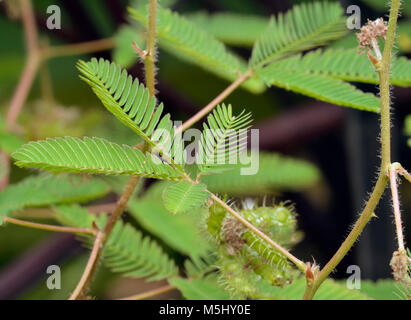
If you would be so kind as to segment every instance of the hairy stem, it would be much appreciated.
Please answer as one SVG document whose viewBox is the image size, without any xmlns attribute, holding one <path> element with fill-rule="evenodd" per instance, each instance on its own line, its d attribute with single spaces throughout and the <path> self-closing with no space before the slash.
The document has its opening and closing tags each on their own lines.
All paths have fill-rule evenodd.
<svg viewBox="0 0 411 320">
<path fill-rule="evenodd" d="M 70 300 L 82 299 L 87 293 L 95 273 L 106 242 L 117 221 L 121 216 L 124 211 L 131 196 L 139 180 L 139 177 L 131 177 L 128 182 L 122 194 L 119 199 L 113 212 L 110 216 L 103 231 L 99 232 L 95 240 L 92 252 L 83 274 L 74 292 L 70 298 Z M 155 85 L 155 68 L 154 64 L 155 60 L 155 44 L 156 30 L 155 28 L 156 20 L 157 0 L 150 0 L 149 5 L 149 15 L 148 34 L 147 47 L 150 53 L 145 61 L 146 75 L 146 87 L 148 88 L 150 95 L 154 96 L 155 90 L 154 83 Z"/>
<path fill-rule="evenodd" d="M 219 204 L 232 215 L 240 222 L 246 227 L 256 234 L 258 236 L 269 244 L 274 248 L 281 253 L 291 261 L 301 272 L 305 274 L 307 268 L 305 263 L 294 256 L 289 251 L 282 247 L 261 231 L 251 223 L 244 218 L 242 216 L 214 194 L 210 193 L 211 195 L 211 199 Z"/>
<path fill-rule="evenodd" d="M 245 81 L 252 76 L 252 71 L 248 70 L 247 72 L 241 75 L 221 93 L 207 105 L 203 108 L 197 113 L 185 122 L 184 121 L 183 125 L 177 128 L 175 134 L 184 131 L 200 120 L 202 118 L 209 113 L 220 103 L 236 89 Z"/>
<path fill-rule="evenodd" d="M 398 250 L 401 252 L 405 252 L 404 239 L 402 225 L 400 208 L 398 192 L 397 183 L 397 168 L 394 167 L 396 166 L 391 166 L 389 170 L 389 175 L 391 191 L 392 195 L 393 207 L 395 222 L 397 236 L 398 246 Z"/>
<path fill-rule="evenodd" d="M 145 299 L 150 298 L 157 295 L 171 291 L 175 289 L 173 286 L 169 285 L 166 285 L 159 288 L 154 289 L 149 291 L 134 295 L 118 299 L 116 300 L 141 300 Z"/>
<path fill-rule="evenodd" d="M 389 180 L 387 176 L 388 170 L 391 163 L 391 151 L 390 142 L 391 138 L 390 131 L 390 83 L 389 85 L 392 51 L 395 39 L 395 34 L 399 9 L 401 4 L 401 0 L 392 0 L 391 5 L 388 27 L 385 43 L 383 55 L 381 63 L 382 67 L 379 71 L 380 85 L 381 117 L 381 161 L 381 165 L 378 179 L 373 191 L 364 209 L 349 235 L 331 259 L 315 278 L 312 284 L 308 285 L 304 294 L 304 299 L 312 299 L 317 290 L 322 283 L 336 267 L 353 245 L 372 216 L 375 209 L 384 191 Z"/>
<path fill-rule="evenodd" d="M 148 17 L 148 24 L 147 47 L 146 45 L 147 54 L 144 61 L 145 66 L 146 82 L 146 86 L 151 96 L 155 96 L 155 70 L 156 48 L 156 26 L 157 0 L 150 0 L 149 4 Z"/>
<path fill-rule="evenodd" d="M 59 226 L 43 224 L 26 221 L 17 219 L 11 217 L 5 216 L 3 220 L 4 222 L 12 224 L 31 228 L 44 230 L 51 231 L 67 233 L 78 234 L 82 234 L 93 235 L 93 236 L 97 233 L 92 230 L 87 228 L 76 228 Z"/>
</svg>

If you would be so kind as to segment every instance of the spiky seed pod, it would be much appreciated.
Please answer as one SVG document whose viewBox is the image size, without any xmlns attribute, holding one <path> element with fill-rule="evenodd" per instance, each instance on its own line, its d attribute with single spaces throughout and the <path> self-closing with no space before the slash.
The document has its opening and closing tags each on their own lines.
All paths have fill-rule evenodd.
<svg viewBox="0 0 411 320">
<path fill-rule="evenodd" d="M 256 251 L 259 256 L 263 258 L 268 262 L 271 267 L 275 267 L 283 270 L 289 266 L 286 258 L 263 240 L 250 231 L 245 231 L 242 236 L 248 246 L 255 251 Z"/>
<path fill-rule="evenodd" d="M 209 216 L 207 220 L 207 229 L 217 242 L 221 242 L 222 241 L 220 233 L 221 229 L 222 229 L 223 221 L 226 216 L 226 210 L 219 205 L 217 204 L 213 204 L 209 209 Z"/>
<path fill-rule="evenodd" d="M 258 253 L 249 247 L 244 245 L 245 256 L 247 257 L 248 261 L 255 273 L 261 276 L 265 280 L 269 283 L 274 286 L 282 286 L 288 283 L 290 277 L 287 273 L 285 269 L 279 268 L 273 268 L 271 264 L 264 258 L 258 255 Z"/>
<path fill-rule="evenodd" d="M 279 244 L 286 245 L 292 243 L 293 236 L 296 230 L 297 223 L 295 217 L 294 208 L 290 205 L 286 205 L 282 203 L 273 207 L 260 207 L 252 209 L 243 210 L 240 212 L 242 216 L 268 235 Z"/>
<path fill-rule="evenodd" d="M 219 253 L 220 258 L 219 263 L 219 267 L 221 275 L 219 282 L 226 290 L 230 292 L 233 297 L 240 295 L 241 298 L 250 297 L 254 297 L 256 294 L 256 289 L 253 282 L 254 273 L 252 269 L 247 270 L 246 264 L 242 256 L 235 256 L 227 255 L 224 248 L 220 248 Z"/>
</svg>

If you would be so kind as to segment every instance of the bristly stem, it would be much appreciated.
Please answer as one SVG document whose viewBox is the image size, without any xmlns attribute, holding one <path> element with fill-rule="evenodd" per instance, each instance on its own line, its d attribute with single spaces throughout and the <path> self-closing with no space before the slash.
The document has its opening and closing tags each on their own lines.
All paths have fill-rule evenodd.
<svg viewBox="0 0 411 320">
<path fill-rule="evenodd" d="M 219 204 L 232 215 L 240 222 L 246 227 L 256 234 L 259 237 L 269 244 L 278 251 L 291 261 L 304 275 L 307 267 L 305 263 L 294 256 L 289 251 L 282 247 L 261 231 L 251 223 L 244 218 L 237 212 L 234 210 L 222 200 L 215 195 L 211 193 L 211 199 Z"/>
<path fill-rule="evenodd" d="M 147 54 L 144 60 L 145 68 L 146 86 L 151 96 L 155 96 L 155 70 L 156 48 L 156 28 L 157 6 L 157 0 L 149 0 L 148 21 L 148 25 L 147 44 L 146 48 Z"/>
<path fill-rule="evenodd" d="M 201 119 L 209 113 L 220 103 L 252 75 L 252 71 L 249 70 L 243 74 L 242 74 L 213 100 L 193 116 L 176 129 L 176 134 L 185 130 L 190 127 Z"/>
<path fill-rule="evenodd" d="M 372 216 L 373 212 L 379 201 L 385 189 L 388 182 L 388 170 L 391 164 L 390 129 L 391 122 L 390 121 L 390 74 L 392 51 L 395 39 L 397 20 L 401 4 L 401 0 L 391 0 L 391 6 L 388 27 L 380 70 L 378 70 L 380 81 L 381 120 L 381 165 L 378 179 L 373 191 L 364 209 L 349 235 L 331 259 L 315 278 L 312 284 L 307 286 L 303 299 L 311 299 L 321 284 L 335 268 L 347 253 L 355 242 L 362 231 Z"/>
<path fill-rule="evenodd" d="M 4 222 L 16 225 L 37 229 L 49 231 L 68 233 L 77 234 L 95 235 L 96 233 L 94 230 L 86 228 L 76 228 L 60 226 L 43 224 L 26 221 L 6 216 L 3 219 Z"/>
<path fill-rule="evenodd" d="M 397 179 L 398 169 L 394 163 L 389 169 L 389 175 L 391 191 L 392 196 L 394 216 L 397 236 L 398 246 L 398 251 L 405 252 L 404 239 L 403 233 L 401 216 L 399 199 L 398 192 L 397 183 Z"/>
<path fill-rule="evenodd" d="M 110 216 L 103 231 L 98 233 L 93 246 L 93 249 L 88 262 L 81 278 L 74 292 L 70 298 L 70 300 L 75 300 L 84 298 L 89 288 L 95 273 L 106 242 L 117 221 L 121 216 L 126 208 L 128 202 L 139 180 L 139 177 L 131 177 L 128 182 L 122 194 L 119 199 L 113 212 Z M 154 96 L 155 92 L 155 48 L 156 28 L 155 30 L 156 20 L 157 0 L 150 0 L 149 5 L 149 14 L 148 33 L 147 46 L 149 53 L 145 59 L 146 77 L 146 86 L 149 91 L 150 95 Z"/>
</svg>

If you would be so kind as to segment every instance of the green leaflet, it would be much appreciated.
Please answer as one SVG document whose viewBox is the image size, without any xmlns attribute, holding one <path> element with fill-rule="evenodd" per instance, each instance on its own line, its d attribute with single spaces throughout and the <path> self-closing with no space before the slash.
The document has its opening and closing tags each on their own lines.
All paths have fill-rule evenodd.
<svg viewBox="0 0 411 320">
<path fill-rule="evenodd" d="M 160 239 L 161 239 L 171 247 L 186 255 L 190 256 L 193 259 L 206 254 L 209 247 L 208 243 L 198 234 L 196 223 L 191 219 L 184 215 L 172 215 L 160 202 L 156 202 L 151 199 L 134 200 L 132 199 L 129 203 L 129 213 L 143 228 Z"/>
<path fill-rule="evenodd" d="M 259 171 L 254 175 L 240 175 L 240 167 L 222 173 L 218 175 L 213 175 L 203 176 L 201 180 L 207 187 L 210 191 L 220 193 L 227 193 L 231 195 L 243 195 L 258 194 L 268 192 L 275 190 L 300 190 L 306 188 L 319 180 L 320 176 L 319 170 L 312 164 L 308 162 L 279 155 L 275 153 L 267 153 L 261 152 L 259 155 Z"/>
<path fill-rule="evenodd" d="M 180 290 L 185 298 L 189 300 L 230 300 L 230 296 L 223 288 L 218 285 L 217 280 L 213 277 L 208 277 L 201 279 L 193 279 L 189 280 L 181 278 L 175 278 L 169 279 L 169 283 L 173 286 Z"/>
<path fill-rule="evenodd" d="M 168 257 L 157 243 L 137 230 L 129 224 L 118 221 L 108 239 L 103 254 L 103 260 L 106 266 L 114 272 L 122 273 L 124 276 L 137 278 L 146 277 L 148 281 L 158 280 L 176 276 L 179 271 L 173 260 Z M 84 209 L 76 205 L 70 206 L 60 206 L 56 208 L 56 218 L 64 224 L 73 227 L 92 227 L 92 222 L 96 221 L 97 225 L 101 228 L 105 225 L 106 218 L 104 215 L 97 218 L 89 213 Z M 85 241 L 91 245 L 94 238 L 84 237 Z"/>
<path fill-rule="evenodd" d="M 366 54 L 359 54 L 356 49 L 335 49 L 319 50 L 321 49 L 307 53 L 304 56 L 298 55 L 285 59 L 278 63 L 278 68 L 308 73 L 328 76 L 332 78 L 355 82 L 362 82 L 375 84 L 379 84 L 378 75 L 373 65 L 370 62 Z M 411 61 L 404 57 L 397 58 L 393 56 L 392 63 L 392 67 L 390 75 L 390 82 L 394 85 L 403 87 L 407 87 L 411 86 Z"/>
<path fill-rule="evenodd" d="M 243 14 L 228 12 L 209 14 L 205 12 L 200 12 L 189 15 L 186 15 L 187 19 L 198 25 L 201 29 L 205 30 L 224 43 L 235 46 L 248 47 L 252 47 L 257 38 L 259 37 L 266 28 L 268 22 L 267 18 L 255 15 Z"/>
<path fill-rule="evenodd" d="M 341 80 L 330 77 L 320 74 L 314 74 L 307 71 L 299 70 L 294 67 L 286 66 L 279 63 L 274 63 L 258 71 L 258 75 L 269 85 L 273 85 L 312 97 L 322 101 L 333 103 L 339 105 L 351 107 L 356 109 L 379 113 L 380 107 L 380 102 L 377 97 L 370 93 L 365 93 L 357 89 L 352 85 Z"/>
<path fill-rule="evenodd" d="M 228 51 L 225 46 L 211 35 L 200 29 L 197 25 L 182 17 L 178 13 L 165 9 L 159 7 L 157 11 L 157 29 L 160 46 L 183 60 L 196 65 L 204 69 L 230 81 L 234 81 L 238 76 L 238 72 L 244 73 L 247 69 L 247 63 Z M 243 84 L 243 87 L 255 93 L 261 93 L 265 89 L 263 83 L 256 79 L 250 79 Z M 147 7 L 136 10 L 129 8 L 130 16 L 147 26 Z"/>
<path fill-rule="evenodd" d="M 208 117 L 208 124 L 203 122 L 203 135 L 199 145 L 200 152 L 198 156 L 199 164 L 198 166 L 201 172 L 209 172 L 228 168 L 234 165 L 230 164 L 230 159 L 234 158 L 234 163 L 238 163 L 238 157 L 239 153 L 245 151 L 247 147 L 247 130 L 251 121 L 251 113 L 244 114 L 245 110 L 235 117 L 232 113 L 232 109 L 231 105 L 228 106 L 224 105 L 218 105 Z"/>
<path fill-rule="evenodd" d="M 153 177 L 159 179 L 176 180 L 180 180 L 180 174 L 173 168 L 151 154 L 144 155 L 140 150 L 132 148 L 126 145 L 121 146 L 107 141 L 100 138 L 91 138 L 85 137 L 83 140 L 78 138 L 67 137 L 63 138 L 48 139 L 43 141 L 31 142 L 23 146 L 14 153 L 13 157 L 16 161 L 16 165 L 23 167 L 33 167 L 56 172 L 66 172 L 114 175 L 128 175 L 149 177 Z"/>
<path fill-rule="evenodd" d="M 85 202 L 102 197 L 110 191 L 107 184 L 102 181 L 95 179 L 90 180 L 75 176 L 57 176 L 42 175 L 38 176 L 32 176 L 25 179 L 18 183 L 9 186 L 0 193 L 0 215 L 9 213 L 29 207 L 42 207 L 60 203 Z"/>
<path fill-rule="evenodd" d="M 208 199 L 209 195 L 204 184 L 193 184 L 188 181 L 184 180 L 175 184 L 172 184 L 165 189 L 163 193 L 163 198 L 165 206 L 169 211 L 175 214 L 185 212 L 189 210 L 197 208 L 204 204 Z"/>
<path fill-rule="evenodd" d="M 343 15 L 343 10 L 338 3 L 320 2 L 313 2 L 294 6 L 293 9 L 284 14 L 279 14 L 277 18 L 272 18 L 266 30 L 257 41 L 254 47 L 250 61 L 250 66 L 254 69 L 258 69 L 270 63 L 281 59 L 287 56 L 325 44 L 332 40 L 337 39 L 344 35 L 347 31 L 345 23 L 346 18 Z"/>
</svg>

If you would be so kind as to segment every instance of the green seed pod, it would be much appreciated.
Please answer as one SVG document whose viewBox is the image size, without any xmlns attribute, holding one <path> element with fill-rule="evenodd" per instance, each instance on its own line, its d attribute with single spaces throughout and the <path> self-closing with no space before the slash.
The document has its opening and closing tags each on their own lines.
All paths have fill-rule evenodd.
<svg viewBox="0 0 411 320">
<path fill-rule="evenodd" d="M 291 206 L 288 207 L 282 204 L 271 207 L 261 207 L 242 210 L 240 213 L 248 220 L 278 243 L 282 245 L 286 245 L 291 243 L 296 229 L 296 220 Z"/>
<path fill-rule="evenodd" d="M 220 232 L 222 228 L 223 221 L 226 215 L 226 210 L 219 205 L 217 204 L 213 204 L 209 209 L 209 216 L 207 220 L 207 229 L 212 236 L 219 242 L 221 242 L 221 237 Z"/>
<path fill-rule="evenodd" d="M 266 259 L 260 257 L 254 250 L 247 246 L 244 246 L 244 251 L 247 258 L 255 273 L 261 276 L 265 280 L 269 283 L 274 286 L 282 286 L 286 284 L 289 278 L 285 269 L 278 268 L 274 267 L 274 269 Z"/>
<path fill-rule="evenodd" d="M 246 264 L 244 260 L 240 255 L 236 256 L 232 256 L 227 254 L 224 248 L 220 248 L 219 253 L 219 267 L 221 276 L 219 283 L 223 286 L 235 296 L 241 295 L 243 297 L 253 297 L 256 293 L 256 289 L 252 278 L 254 274 L 253 270 L 248 269 L 247 270 L 245 266 Z"/>
<path fill-rule="evenodd" d="M 289 266 L 286 258 L 279 252 L 269 244 L 265 241 L 260 238 L 251 231 L 248 230 L 243 232 L 242 237 L 245 241 L 248 246 L 256 252 L 259 256 L 263 258 L 268 262 L 271 267 L 275 267 L 282 270 L 286 269 Z"/>
</svg>

